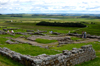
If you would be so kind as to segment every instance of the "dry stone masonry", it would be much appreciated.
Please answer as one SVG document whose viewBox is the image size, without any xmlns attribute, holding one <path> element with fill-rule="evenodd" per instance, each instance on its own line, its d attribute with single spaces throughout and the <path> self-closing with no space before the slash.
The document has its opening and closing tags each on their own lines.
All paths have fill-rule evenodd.
<svg viewBox="0 0 100 66">
<path fill-rule="evenodd" d="M 48 55 L 44 54 L 36 56 L 24 55 L 21 54 L 10 50 L 10 49 L 3 47 L 5 48 L 0 48 L 0 54 L 4 56 L 6 56 L 14 60 L 19 62 L 20 63 L 24 64 L 26 66 L 74 66 L 74 65 L 82 63 L 88 61 L 95 59 L 96 57 L 94 49 L 93 50 L 92 45 L 87 45 L 83 46 L 81 48 L 77 49 L 78 48 L 73 48 L 71 51 L 65 50 L 62 51 L 62 53 L 54 55 Z"/>
</svg>

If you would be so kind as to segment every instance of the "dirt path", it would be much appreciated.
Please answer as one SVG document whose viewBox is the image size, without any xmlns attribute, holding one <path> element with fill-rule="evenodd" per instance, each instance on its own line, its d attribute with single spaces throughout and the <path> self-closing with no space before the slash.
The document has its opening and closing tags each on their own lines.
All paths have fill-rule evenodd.
<svg viewBox="0 0 100 66">
<path fill-rule="evenodd" d="M 97 39 L 92 39 L 88 38 L 83 41 L 74 41 L 75 44 L 80 43 L 87 43 L 95 41 L 100 41 Z"/>
</svg>

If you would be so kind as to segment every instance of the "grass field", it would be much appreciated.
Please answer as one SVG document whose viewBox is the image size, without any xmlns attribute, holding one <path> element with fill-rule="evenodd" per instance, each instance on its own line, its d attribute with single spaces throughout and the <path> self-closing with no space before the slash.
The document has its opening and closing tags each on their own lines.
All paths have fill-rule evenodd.
<svg viewBox="0 0 100 66">
<path fill-rule="evenodd" d="M 72 32 L 76 32 L 81 34 L 83 30 L 84 31 L 88 32 L 87 33 L 87 34 L 96 35 L 100 35 L 100 19 L 83 18 L 76 18 L 80 16 L 75 17 L 73 16 L 42 16 L 44 15 L 37 16 L 33 16 L 28 14 L 24 14 L 23 17 L 10 17 L 10 15 L 0 15 L 0 27 L 3 26 L 7 26 L 7 28 L 21 28 L 17 30 L 14 30 L 14 32 L 26 32 L 27 29 L 30 29 L 35 31 L 36 32 L 38 30 L 42 31 L 46 31 L 48 32 L 43 34 L 49 34 L 50 36 L 49 31 L 51 31 L 60 33 L 64 33 L 65 34 L 69 32 L 69 31 Z M 91 61 L 87 62 L 77 65 L 75 66 L 100 66 L 100 42 L 94 42 L 86 43 L 74 44 L 70 44 L 64 45 L 60 47 L 51 47 L 50 50 L 34 46 L 33 46 L 26 44 L 16 44 L 12 45 L 8 44 L 5 42 L 7 39 L 6 37 L 9 37 L 16 38 L 20 36 L 25 36 L 23 35 L 15 35 L 15 36 L 7 34 L 8 35 L 0 35 L 0 47 L 6 47 L 12 50 L 20 53 L 23 54 L 35 56 L 42 54 L 53 55 L 58 54 L 59 52 L 51 50 L 51 49 L 60 50 L 58 51 L 67 50 L 65 49 L 70 50 L 73 48 L 80 48 L 81 46 L 91 44 L 95 50 L 96 52 L 97 58 Z M 88 26 L 84 28 L 74 27 L 75 28 L 71 27 L 63 27 L 47 26 L 38 26 L 35 24 L 41 21 L 55 22 L 86 22 L 83 24 L 85 24 Z M 10 59 L 0 55 L 0 66 L 24 66 L 20 64 L 14 61 L 13 61 Z M 42 40 L 44 39 L 37 39 L 37 42 L 44 43 L 51 43 L 56 41 Z M 73 40 L 81 40 L 80 38 L 72 37 L 70 38 Z M 0 30 L 4 29 L 6 28 L 0 28 Z M 95 23 L 96 24 L 91 24 L 91 22 Z M 31 35 L 26 35 L 26 37 L 30 36 Z M 14 22 L 9 22 L 12 20 Z"/>
<path fill-rule="evenodd" d="M 37 38 L 36 41 L 36 42 L 40 43 L 45 44 L 56 42 L 58 41 L 56 40 L 50 40 Z"/>
</svg>

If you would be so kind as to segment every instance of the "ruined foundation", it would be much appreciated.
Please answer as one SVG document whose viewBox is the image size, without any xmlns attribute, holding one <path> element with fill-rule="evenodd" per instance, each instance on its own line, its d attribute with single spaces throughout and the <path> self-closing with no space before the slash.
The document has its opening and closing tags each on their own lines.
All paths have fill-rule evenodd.
<svg viewBox="0 0 100 66">
<path fill-rule="evenodd" d="M 69 51 L 67 50 L 63 50 L 61 54 L 52 55 L 48 55 L 44 54 L 36 56 L 24 55 L 21 54 L 10 50 L 10 49 L 3 47 L 5 48 L 0 48 L 0 54 L 7 57 L 11 58 L 11 59 L 16 61 L 20 63 L 25 65 L 26 66 L 74 66 L 74 65 L 82 63 L 88 61 L 92 60 L 96 58 L 96 55 L 94 49 L 93 50 L 92 45 L 87 45 L 83 46 L 81 48 L 77 49 L 78 48 L 73 48 L 73 49 Z"/>
</svg>

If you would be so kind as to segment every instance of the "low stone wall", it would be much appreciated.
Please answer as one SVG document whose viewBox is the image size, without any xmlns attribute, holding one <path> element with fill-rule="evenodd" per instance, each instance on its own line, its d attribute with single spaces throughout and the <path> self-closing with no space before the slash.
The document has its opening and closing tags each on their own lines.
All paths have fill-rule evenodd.
<svg viewBox="0 0 100 66">
<path fill-rule="evenodd" d="M 100 36 L 93 35 L 87 34 L 87 38 L 99 39 L 100 39 Z"/>
<path fill-rule="evenodd" d="M 82 38 L 82 34 L 70 33 L 69 33 L 66 35 L 74 36 Z"/>
<path fill-rule="evenodd" d="M 7 40 L 6 43 L 11 44 L 19 44 L 19 42 L 15 41 Z"/>
<path fill-rule="evenodd" d="M 93 35 L 87 34 L 86 37 L 88 38 L 99 39 L 100 39 L 100 36 Z M 73 33 L 69 33 L 66 35 L 74 36 L 82 38 L 82 34 L 77 34 Z"/>
<path fill-rule="evenodd" d="M 69 44 L 73 43 L 73 42 L 70 37 L 66 37 L 62 38 L 59 38 L 58 41 L 59 46 L 60 45 L 65 44 Z"/>
<path fill-rule="evenodd" d="M 17 53 L 8 49 L 9 48 L 0 48 L 0 54 L 8 57 L 13 59 L 14 60 L 19 62 L 20 63 L 24 64 L 26 66 L 73 66 L 77 64 L 78 64 L 91 60 L 95 59 L 96 57 L 94 49 L 93 50 L 92 45 L 87 45 L 83 46 L 81 48 L 77 49 L 78 48 L 74 48 L 70 51 L 66 50 L 62 50 L 64 51 L 60 54 L 52 55 L 41 54 L 43 55 L 33 56 L 35 57 L 28 55 L 23 55 L 19 53 Z"/>
</svg>

